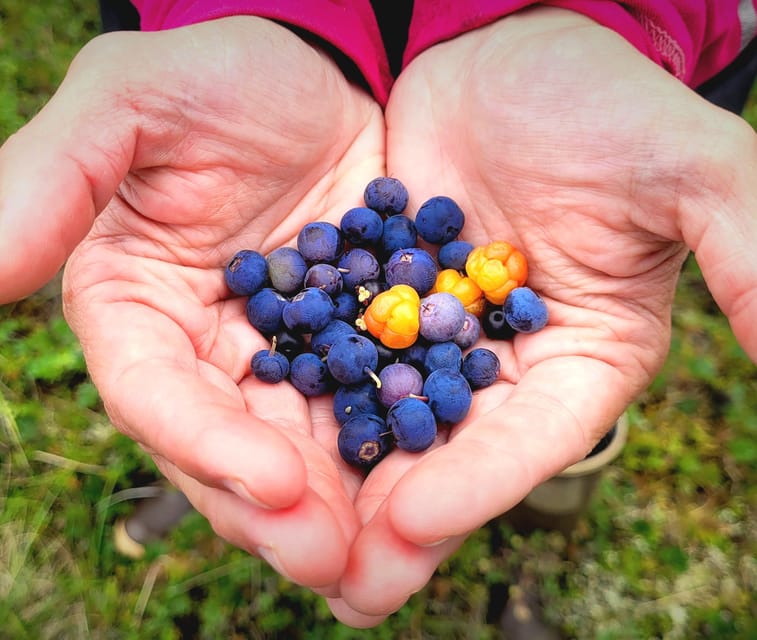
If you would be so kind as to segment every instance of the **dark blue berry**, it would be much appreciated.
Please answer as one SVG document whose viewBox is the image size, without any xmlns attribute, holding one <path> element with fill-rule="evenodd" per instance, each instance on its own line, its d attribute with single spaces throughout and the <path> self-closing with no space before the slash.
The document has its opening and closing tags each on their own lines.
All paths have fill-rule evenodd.
<svg viewBox="0 0 757 640">
<path fill-rule="evenodd" d="M 357 207 L 347 211 L 343 216 L 340 222 L 340 228 L 344 236 L 352 245 L 357 246 L 376 245 L 381 238 L 383 231 L 383 221 L 380 215 L 375 211 L 367 207 Z"/>
<path fill-rule="evenodd" d="M 293 359 L 290 365 L 289 378 L 292 385 L 305 396 L 310 397 L 322 395 L 328 392 L 333 384 L 333 380 L 325 363 L 315 353 L 301 353 Z"/>
<path fill-rule="evenodd" d="M 389 407 L 402 398 L 421 395 L 423 387 L 423 378 L 420 372 L 409 364 L 401 363 L 393 363 L 382 368 L 378 375 L 381 385 L 377 391 L 378 399 L 385 407 Z"/>
<path fill-rule="evenodd" d="M 506 321 L 502 305 L 493 305 L 488 302 L 481 317 L 481 327 L 486 336 L 491 339 L 500 340 L 509 340 L 517 333 Z"/>
<path fill-rule="evenodd" d="M 305 288 L 285 304 L 282 313 L 283 322 L 290 331 L 301 333 L 313 333 L 321 330 L 331 321 L 334 310 L 334 305 L 330 296 L 322 290 L 314 288 Z"/>
<path fill-rule="evenodd" d="M 439 424 L 450 425 L 458 423 L 468 414 L 472 401 L 472 392 L 468 382 L 461 372 L 451 369 L 437 369 L 428 376 L 424 384 L 423 395 L 428 398 L 428 404 L 435 416 Z"/>
<path fill-rule="evenodd" d="M 380 255 L 387 256 L 391 255 L 394 251 L 415 247 L 417 242 L 417 233 L 413 220 L 404 215 L 396 215 L 386 219 L 383 224 L 383 231 L 380 242 Z"/>
<path fill-rule="evenodd" d="M 297 239 L 297 248 L 305 260 L 311 264 L 322 262 L 330 263 L 336 261 L 344 249 L 344 238 L 339 228 L 330 222 L 320 221 L 306 224 L 299 233 Z"/>
<path fill-rule="evenodd" d="M 251 360 L 251 366 L 253 374 L 262 381 L 269 383 L 277 383 L 286 378 L 290 368 L 290 364 L 285 355 L 275 350 L 276 348 L 276 342 L 274 339 L 271 348 L 261 350 L 255 353 Z"/>
<path fill-rule="evenodd" d="M 305 260 L 298 250 L 290 247 L 279 247 L 268 254 L 266 259 L 268 267 L 269 278 L 273 287 L 284 294 L 294 294 L 302 288 L 304 278 L 308 268 Z"/>
<path fill-rule="evenodd" d="M 463 361 L 463 357 L 461 348 L 453 342 L 448 341 L 431 344 L 428 348 L 424 362 L 425 373 L 429 374 L 437 369 L 444 368 L 448 368 L 460 370 Z"/>
<path fill-rule="evenodd" d="M 405 284 L 416 290 L 421 297 L 430 291 L 436 282 L 438 270 L 435 260 L 428 252 L 420 248 L 409 248 L 395 251 L 390 257 L 385 266 L 385 273 L 386 281 L 390 287 L 399 284 Z"/>
<path fill-rule="evenodd" d="M 305 274 L 304 283 L 304 287 L 311 287 L 321 289 L 330 296 L 334 297 L 342 291 L 343 285 L 342 275 L 335 266 L 325 263 L 319 263 L 311 266 Z"/>
<path fill-rule="evenodd" d="M 464 271 L 466 262 L 468 255 L 473 249 L 473 245 L 465 241 L 459 240 L 453 240 L 442 245 L 439 249 L 437 257 L 439 264 L 442 269 L 454 269 L 460 271 Z"/>
<path fill-rule="evenodd" d="M 350 291 L 344 291 L 333 298 L 335 308 L 333 318 L 341 320 L 353 325 L 359 314 L 361 307 L 356 295 Z"/>
<path fill-rule="evenodd" d="M 338 423 L 342 425 L 351 418 L 361 414 L 383 415 L 385 411 L 377 396 L 377 388 L 375 382 L 371 380 L 353 385 L 342 385 L 337 388 L 333 400 L 333 412 Z"/>
<path fill-rule="evenodd" d="M 462 350 L 466 350 L 475 344 L 479 339 L 481 332 L 481 324 L 477 316 L 466 311 L 463 326 L 453 339 L 453 340 Z"/>
<path fill-rule="evenodd" d="M 285 329 L 276 332 L 274 336 L 277 342 L 277 351 L 285 356 L 291 362 L 298 354 L 303 352 L 306 346 L 304 337 L 300 334 L 294 333 Z"/>
<path fill-rule="evenodd" d="M 258 291 L 266 282 L 268 278 L 268 270 L 266 260 L 261 254 L 253 250 L 241 250 L 235 254 L 224 270 L 225 281 L 230 290 L 239 295 L 248 296 Z"/>
<path fill-rule="evenodd" d="M 380 274 L 380 266 L 378 261 L 372 253 L 365 249 L 357 247 L 352 249 L 347 250 L 338 261 L 338 268 L 341 272 L 345 290 L 354 290 L 361 284 L 367 281 L 377 279 Z"/>
<path fill-rule="evenodd" d="M 345 422 L 339 431 L 337 440 L 338 450 L 343 460 L 349 464 L 366 470 L 372 468 L 391 450 L 392 444 L 391 432 L 383 419 L 378 416 L 369 414 L 358 414 Z"/>
<path fill-rule="evenodd" d="M 424 340 L 418 340 L 411 346 L 399 352 L 399 361 L 408 364 L 412 366 L 422 373 L 425 373 L 425 359 L 428 347 Z"/>
<path fill-rule="evenodd" d="M 398 448 L 410 452 L 419 452 L 425 450 L 433 444 L 437 433 L 437 426 L 435 416 L 427 404 L 420 399 L 407 397 L 398 401 L 388 410 L 386 418 L 386 424 L 391 430 Z"/>
<path fill-rule="evenodd" d="M 263 288 L 249 298 L 246 307 L 246 315 L 248 320 L 252 326 L 265 335 L 271 335 L 283 328 L 282 313 L 284 307 L 287 302 L 286 298 L 280 293 L 274 289 L 270 288 Z"/>
<path fill-rule="evenodd" d="M 407 189 L 398 179 L 389 177 L 380 177 L 371 181 L 366 187 L 364 193 L 364 199 L 366 206 L 385 216 L 390 216 L 401 214 L 406 207 L 409 197 Z"/>
<path fill-rule="evenodd" d="M 461 371 L 469 383 L 473 390 L 485 388 L 493 384 L 498 378 L 500 371 L 500 361 L 496 354 L 491 350 L 484 348 L 475 348 L 468 353 L 465 357 L 462 364 Z"/>
<path fill-rule="evenodd" d="M 354 326 L 338 319 L 332 319 L 323 329 L 312 334 L 310 341 L 311 350 L 319 357 L 326 357 L 334 341 L 344 335 L 358 333 Z"/>
<path fill-rule="evenodd" d="M 432 244 L 445 244 L 455 239 L 463 228 L 465 219 L 463 212 L 454 200 L 446 196 L 435 196 L 423 203 L 417 213 L 415 219 L 416 230 L 423 239 Z"/>
<path fill-rule="evenodd" d="M 462 328 L 465 320 L 465 310 L 459 299 L 450 293 L 440 292 L 429 295 L 421 300 L 420 311 L 420 334 L 431 342 L 441 342 L 452 341 Z"/>
<path fill-rule="evenodd" d="M 342 384 L 355 384 L 367 380 L 376 369 L 378 362 L 378 354 L 375 344 L 369 339 L 363 336 L 355 334 L 341 336 L 333 342 L 327 356 L 327 365 L 333 377 Z"/>
<path fill-rule="evenodd" d="M 515 288 L 508 294 L 503 307 L 505 320 L 515 331 L 523 333 L 533 333 L 542 329 L 548 323 L 548 310 L 542 298 L 529 287 L 524 286 Z"/>
</svg>

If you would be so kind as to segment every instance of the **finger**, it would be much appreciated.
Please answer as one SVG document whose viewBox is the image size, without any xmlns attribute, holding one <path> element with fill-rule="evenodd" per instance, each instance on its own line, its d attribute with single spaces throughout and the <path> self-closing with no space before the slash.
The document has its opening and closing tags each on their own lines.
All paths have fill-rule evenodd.
<svg viewBox="0 0 757 640">
<path fill-rule="evenodd" d="M 0 302 L 17 299 L 37 289 L 55 274 L 76 245 L 89 230 L 95 217 L 112 196 L 128 170 L 134 154 L 136 135 L 136 115 L 111 87 L 112 70 L 107 76 L 99 72 L 103 66 L 101 61 L 96 64 L 75 63 L 56 94 L 35 118 L 7 140 L 0 151 Z M 93 58 L 85 53 L 89 63 Z"/>
<path fill-rule="evenodd" d="M 345 624 L 365 624 L 394 612 L 403 606 L 411 596 L 425 586 L 440 563 L 457 549 L 465 539 L 464 535 L 450 538 L 432 547 L 422 547 L 410 542 L 393 528 L 386 507 L 381 507 L 373 519 L 363 528 L 351 548 L 348 563 L 340 584 L 341 603 L 332 610 Z"/>
<path fill-rule="evenodd" d="M 463 535 L 509 509 L 522 499 L 533 487 L 584 457 L 601 435 L 624 410 L 632 394 L 627 380 L 612 366 L 587 358 L 565 356 L 535 365 L 524 375 L 499 408 L 478 416 L 453 436 L 447 444 L 430 453 L 401 478 L 386 501 L 391 527 L 410 542 L 423 545 L 435 544 L 452 536 Z"/>
<path fill-rule="evenodd" d="M 90 289 L 77 303 L 77 311 L 67 314 L 82 343 L 93 380 L 100 390 L 108 413 L 116 426 L 147 449 L 171 461 L 186 474 L 209 486 L 229 489 L 252 504 L 276 508 L 288 507 L 300 499 L 306 486 L 307 472 L 302 457 L 292 442 L 275 427 L 269 426 L 250 413 L 235 382 L 216 367 L 198 360 L 194 347 L 184 331 L 166 315 L 137 302 L 91 301 L 98 291 Z M 86 309 L 86 319 L 81 316 L 82 304 Z"/>
<path fill-rule="evenodd" d="M 279 574 L 296 583 L 329 594 L 338 593 L 336 585 L 346 566 L 348 544 L 342 533 L 342 529 L 327 502 L 311 489 L 306 490 L 301 499 L 287 509 L 269 510 L 254 506 L 227 491 L 206 486 L 184 473 L 167 460 L 156 457 L 156 463 L 169 480 L 183 492 L 198 511 L 207 517 L 215 532 L 230 543 L 265 559 Z"/>
</svg>

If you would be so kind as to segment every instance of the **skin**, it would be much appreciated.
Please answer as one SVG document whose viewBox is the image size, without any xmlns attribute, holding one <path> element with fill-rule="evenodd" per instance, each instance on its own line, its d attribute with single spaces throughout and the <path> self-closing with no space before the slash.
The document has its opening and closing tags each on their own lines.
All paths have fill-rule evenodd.
<svg viewBox="0 0 757 640">
<path fill-rule="evenodd" d="M 110 34 L 83 48 L 61 89 L 40 114 L 0 149 L 0 301 L 25 296 L 53 276 L 69 253 L 63 285 L 65 315 L 82 343 L 90 370 L 115 425 L 151 453 L 159 466 L 228 541 L 263 557 L 285 576 L 326 596 L 336 617 L 355 628 L 375 626 L 426 584 L 436 567 L 475 529 L 518 502 L 533 486 L 582 458 L 655 374 L 667 354 L 672 299 L 680 266 L 689 249 L 695 251 L 708 285 L 749 356 L 757 360 L 757 334 L 749 325 L 757 310 L 757 186 L 757 136 L 743 121 L 709 105 L 614 34 L 573 13 L 542 8 L 518 14 L 425 51 L 401 74 L 384 115 L 364 92 L 346 82 L 330 59 L 288 31 L 263 20 L 241 16 L 157 34 Z M 550 324 L 542 332 L 499 344 L 481 342 L 501 357 L 501 380 L 476 394 L 470 415 L 422 455 L 393 451 L 366 479 L 339 460 L 329 398 L 306 400 L 288 385 L 268 386 L 249 376 L 249 358 L 266 343 L 244 320 L 244 301 L 230 297 L 223 284 L 222 266 L 237 249 L 293 245 L 299 228 L 315 218 L 335 221 L 358 202 L 367 181 L 384 173 L 400 177 L 411 192 L 410 212 L 431 195 L 450 194 L 466 212 L 465 238 L 475 245 L 504 238 L 524 250 L 530 263 L 529 281 L 550 307 Z"/>
</svg>

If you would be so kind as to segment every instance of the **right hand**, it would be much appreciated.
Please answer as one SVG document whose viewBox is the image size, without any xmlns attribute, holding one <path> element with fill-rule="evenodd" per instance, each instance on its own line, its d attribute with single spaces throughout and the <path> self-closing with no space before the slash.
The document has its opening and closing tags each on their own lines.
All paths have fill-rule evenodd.
<svg viewBox="0 0 757 640">
<path fill-rule="evenodd" d="M 294 581 L 333 596 L 359 525 L 352 502 L 362 479 L 341 465 L 336 452 L 336 426 L 328 399 L 307 400 L 287 384 L 268 386 L 249 375 L 249 360 L 266 342 L 245 320 L 245 299 L 229 296 L 222 269 L 236 251 L 246 247 L 264 253 L 294 241 L 303 224 L 318 218 L 338 221 L 345 210 L 360 203 L 363 186 L 384 171 L 384 130 L 381 109 L 365 92 L 349 84 L 330 58 L 283 27 L 255 17 L 234 17 L 158 33 L 116 33 L 94 39 L 77 57 L 59 91 L 29 124 L 9 139 L 0 152 L 0 303 L 27 295 L 50 279 L 70 255 L 64 277 L 64 308 L 67 319 L 80 340 L 89 370 L 115 426 L 150 453 L 161 470 L 229 542 L 264 557 Z"/>
</svg>

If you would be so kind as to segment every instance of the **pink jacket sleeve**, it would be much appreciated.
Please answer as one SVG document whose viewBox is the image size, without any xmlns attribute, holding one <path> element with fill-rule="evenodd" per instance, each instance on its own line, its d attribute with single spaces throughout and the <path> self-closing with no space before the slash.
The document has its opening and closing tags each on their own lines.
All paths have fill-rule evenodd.
<svg viewBox="0 0 757 640">
<path fill-rule="evenodd" d="M 253 15 L 274 20 L 300 28 L 321 38 L 338 49 L 356 64 L 376 98 L 382 105 L 386 103 L 392 79 L 380 32 L 369 0 L 309 0 L 305 2 L 293 0 L 131 0 L 140 14 L 142 30 L 151 31 L 168 29 L 234 15 Z"/>
<path fill-rule="evenodd" d="M 690 86 L 695 87 L 725 68 L 757 33 L 757 0 L 627 0 L 621 3 L 602 0 L 545 0 L 540 3 L 527 0 L 474 0 L 463 2 L 416 0 L 404 60 L 405 65 L 429 46 L 481 26 L 525 7 L 537 4 L 550 5 L 576 11 L 617 32 L 644 54 Z"/>
<path fill-rule="evenodd" d="M 543 0 L 542 4 L 574 10 L 617 32 L 644 54 L 692 87 L 696 87 L 727 66 L 754 37 L 757 29 L 757 0 L 627 0 L 621 3 L 604 0 Z M 385 106 L 393 80 L 379 30 L 369 0 L 217 0 L 132 0 L 141 15 L 142 30 L 166 29 L 232 15 L 254 15 L 279 21 L 304 29 L 336 47 L 355 63 L 378 101 Z M 473 0 L 454 2 L 450 0 L 415 0 L 403 66 L 432 45 L 494 21 L 525 7 L 541 3 L 528 0 Z"/>
</svg>

